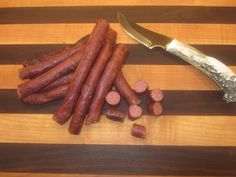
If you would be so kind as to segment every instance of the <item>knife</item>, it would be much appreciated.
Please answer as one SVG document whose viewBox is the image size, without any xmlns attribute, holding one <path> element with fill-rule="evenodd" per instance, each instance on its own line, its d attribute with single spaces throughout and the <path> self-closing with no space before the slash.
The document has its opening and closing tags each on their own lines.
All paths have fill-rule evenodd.
<svg viewBox="0 0 236 177">
<path fill-rule="evenodd" d="M 220 88 L 224 93 L 223 99 L 228 103 L 231 102 L 236 102 L 236 76 L 234 72 L 228 67 L 224 64 L 218 60 L 212 57 L 206 55 L 189 45 L 183 43 L 175 39 L 166 36 L 161 34 L 156 33 L 142 27 L 131 21 L 122 13 L 118 12 L 117 16 L 120 24 L 126 33 L 136 40 L 150 49 L 158 47 L 162 48 L 168 52 L 173 54 L 184 60 L 203 72 L 212 79 L 213 79 Z"/>
</svg>

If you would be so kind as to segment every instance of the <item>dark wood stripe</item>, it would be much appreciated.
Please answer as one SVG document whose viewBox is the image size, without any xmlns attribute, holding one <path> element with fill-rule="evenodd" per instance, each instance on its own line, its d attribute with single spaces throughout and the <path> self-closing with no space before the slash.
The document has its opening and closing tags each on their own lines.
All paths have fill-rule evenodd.
<svg viewBox="0 0 236 177">
<path fill-rule="evenodd" d="M 47 54 L 53 51 L 56 51 L 66 46 L 62 44 L 45 44 L 43 45 L 40 44 L 36 45 L 0 45 L 0 64 L 20 64 L 26 59 L 33 59 L 45 54 Z M 156 49 L 150 50 L 140 44 L 128 44 L 128 46 L 130 53 L 126 64 L 143 64 L 141 65 L 150 64 L 176 65 L 184 65 L 189 64 L 184 61 L 160 49 Z M 235 61 L 236 51 L 236 45 L 192 45 L 203 52 L 220 60 L 226 64 L 231 66 L 236 65 L 236 59 Z"/>
<path fill-rule="evenodd" d="M 236 170 L 235 166 L 236 162 L 236 147 L 214 147 L 164 146 L 139 146 L 117 145 L 78 145 L 34 144 L 0 144 L 0 172 L 16 172 L 59 173 L 102 174 L 109 174 L 116 175 L 120 174 L 129 175 L 181 175 L 185 176 L 202 175 L 209 175 L 220 176 L 224 175 L 231 176 L 236 176 Z"/>
<path fill-rule="evenodd" d="M 175 6 L 141 6 L 136 7 L 132 6 L 108 6 L 94 7 L 88 6 L 90 7 L 31 7 L 9 8 L 0 8 L 0 24 L 17 24 L 40 23 L 86 23 L 90 22 L 94 23 L 97 18 L 105 18 L 112 22 L 117 22 L 116 13 L 118 10 L 124 13 L 130 18 L 136 22 L 148 22 L 171 23 L 219 23 L 230 24 L 236 22 L 236 7 L 209 7 Z"/>
<path fill-rule="evenodd" d="M 177 91 L 171 90 L 173 91 L 164 91 L 165 97 L 164 101 L 163 101 L 164 115 L 223 115 L 236 116 L 236 103 L 227 104 L 223 101 L 222 97 L 222 93 L 219 91 Z M 0 113 L 34 113 L 32 114 L 40 113 L 44 114 L 45 113 L 53 113 L 56 109 L 60 103 L 60 101 L 58 101 L 43 105 L 30 105 L 23 103 L 17 99 L 16 90 L 0 89 L 0 100 L 2 100 L 0 103 Z M 142 101 L 142 105 L 141 105 L 144 109 L 144 114 L 148 114 L 146 110 L 146 107 L 149 101 L 146 95 L 141 96 Z M 120 105 L 120 109 L 127 110 L 127 104 L 122 100 Z M 106 110 L 108 106 L 106 104 L 104 110 Z"/>
</svg>

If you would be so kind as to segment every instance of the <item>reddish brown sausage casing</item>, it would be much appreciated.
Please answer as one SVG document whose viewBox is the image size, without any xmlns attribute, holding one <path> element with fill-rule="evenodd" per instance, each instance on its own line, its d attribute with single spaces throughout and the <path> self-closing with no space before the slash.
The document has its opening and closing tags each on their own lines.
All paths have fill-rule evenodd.
<svg viewBox="0 0 236 177">
<path fill-rule="evenodd" d="M 35 77 L 47 71 L 55 66 L 59 63 L 63 61 L 67 58 L 71 56 L 77 52 L 77 51 L 81 51 L 80 48 L 86 43 L 88 36 L 86 36 L 77 42 L 73 45 L 65 48 L 51 55 L 46 56 L 48 57 L 43 57 L 43 61 L 39 62 L 34 65 L 26 67 L 21 70 L 19 74 L 20 79 L 34 78 Z"/>
<path fill-rule="evenodd" d="M 119 109 L 111 108 L 107 110 L 106 113 L 107 118 L 109 118 L 111 120 L 120 122 L 124 122 L 125 116 L 126 118 L 126 113 L 123 111 Z"/>
<path fill-rule="evenodd" d="M 117 74 L 120 72 L 122 65 L 124 62 L 128 54 L 128 50 L 126 46 L 122 44 L 118 44 L 115 49 L 113 53 L 111 58 L 107 64 L 103 73 L 97 85 L 97 86 L 94 97 L 93 97 L 86 122 L 87 125 L 98 122 L 100 119 L 101 114 L 103 106 L 105 102 L 105 98 L 107 94 L 111 89 L 112 87 Z"/>
<path fill-rule="evenodd" d="M 73 73 L 68 73 L 70 74 L 67 74 L 63 76 L 60 78 L 59 78 L 47 86 L 41 90 L 40 91 L 40 92 L 50 90 L 59 86 L 70 84 L 69 83 L 73 75 Z"/>
<path fill-rule="evenodd" d="M 64 61 L 60 63 L 53 68 L 46 72 L 33 79 L 26 82 L 18 86 L 17 93 L 19 98 L 21 98 L 32 94 L 40 90 L 59 78 L 72 71 L 75 69 L 81 57 L 81 51 L 77 51 L 75 54 Z M 83 48 L 80 48 L 80 50 L 83 50 Z"/>
<path fill-rule="evenodd" d="M 138 138 L 145 138 L 146 136 L 146 128 L 144 126 L 137 124 L 133 124 L 133 126 L 131 128 L 131 135 Z"/>
<path fill-rule="evenodd" d="M 67 85 L 62 85 L 47 91 L 42 92 L 33 94 L 28 96 L 24 98 L 23 97 L 23 101 L 30 104 L 44 104 L 49 102 L 52 101 L 62 98 L 65 96 L 68 90 L 69 86 Z"/>
<path fill-rule="evenodd" d="M 88 40 L 82 53 L 81 59 L 78 65 L 70 83 L 69 88 L 68 94 L 66 96 L 62 104 L 53 115 L 53 119 L 60 124 L 64 123 L 69 119 L 71 115 L 79 95 L 82 85 L 86 78 L 89 72 L 90 68 L 91 68 L 102 45 L 106 36 L 109 26 L 108 22 L 106 20 L 100 19 L 102 20 L 97 20 L 97 22 L 91 34 L 90 35 Z"/>
<path fill-rule="evenodd" d="M 124 77 L 122 73 L 123 72 L 119 72 L 117 75 L 117 76 L 115 80 L 114 84 L 117 90 L 118 90 L 122 97 L 124 97 L 126 101 L 129 105 L 137 105 L 141 103 L 141 101 L 134 91 L 132 89 Z"/>
<path fill-rule="evenodd" d="M 160 103 L 158 102 L 151 102 L 148 106 L 148 111 L 153 115 L 158 116 L 162 114 L 163 109 Z"/>
<path fill-rule="evenodd" d="M 72 134 L 78 134 L 80 131 L 83 125 L 84 120 L 90 104 L 92 97 L 96 88 L 97 83 L 103 71 L 106 64 L 112 53 L 116 38 L 117 34 L 116 32 L 110 29 L 108 32 L 105 43 L 102 48 L 97 59 L 90 72 L 81 90 L 81 92 L 75 108 L 75 110 L 72 117 L 69 128 L 69 132 Z"/>
</svg>

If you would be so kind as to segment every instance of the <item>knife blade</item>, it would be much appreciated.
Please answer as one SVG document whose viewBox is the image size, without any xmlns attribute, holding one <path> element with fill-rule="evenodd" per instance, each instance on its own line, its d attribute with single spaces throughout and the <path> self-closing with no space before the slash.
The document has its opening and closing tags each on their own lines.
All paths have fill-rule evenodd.
<svg viewBox="0 0 236 177">
<path fill-rule="evenodd" d="M 234 72 L 227 66 L 218 60 L 212 57 L 208 56 L 191 46 L 183 43 L 177 40 L 161 34 L 154 32 L 143 27 L 135 23 L 130 20 L 122 13 L 118 12 L 117 15 L 118 21 L 125 32 L 133 38 L 145 46 L 151 49 L 158 47 L 162 48 L 168 52 L 173 54 L 191 64 L 198 69 L 204 73 L 210 78 L 216 82 L 216 83 L 224 93 L 223 99 L 228 103 L 231 102 L 236 102 L 236 76 Z"/>
</svg>

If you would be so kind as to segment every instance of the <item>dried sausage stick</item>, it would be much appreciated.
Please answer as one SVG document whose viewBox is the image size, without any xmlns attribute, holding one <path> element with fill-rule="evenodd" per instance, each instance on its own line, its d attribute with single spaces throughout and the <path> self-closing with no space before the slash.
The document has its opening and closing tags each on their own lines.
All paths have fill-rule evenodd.
<svg viewBox="0 0 236 177">
<path fill-rule="evenodd" d="M 47 71 L 58 64 L 59 63 L 60 63 L 77 52 L 77 51 L 81 51 L 80 48 L 86 43 L 88 36 L 87 36 L 81 39 L 73 45 L 65 48 L 55 53 L 45 57 L 41 57 L 44 59 L 40 59 L 38 60 L 43 60 L 34 65 L 23 68 L 19 73 L 20 80 L 21 79 L 33 78 Z"/>
<path fill-rule="evenodd" d="M 122 97 L 124 97 L 126 101 L 129 105 L 137 105 L 141 103 L 141 100 L 140 99 L 132 89 L 126 80 L 122 73 L 123 72 L 119 72 L 117 75 L 116 79 L 114 83 L 116 89 L 118 90 Z"/>
<path fill-rule="evenodd" d="M 81 90 L 80 96 L 79 97 L 72 117 L 69 128 L 69 132 L 72 134 L 78 134 L 80 131 L 83 125 L 92 97 L 94 94 L 95 89 L 96 91 L 96 86 L 101 75 L 104 69 L 107 62 L 112 54 L 117 34 L 116 32 L 110 29 L 108 32 L 105 42 L 99 54 L 95 63 L 91 69 L 91 70 Z"/>
<path fill-rule="evenodd" d="M 47 60 L 51 60 L 50 59 L 51 56 L 56 54 L 57 53 L 61 52 L 66 49 L 68 50 L 68 48 L 75 47 L 73 46 L 78 45 L 85 40 L 87 40 L 89 35 L 87 35 L 85 36 L 80 39 L 74 44 L 70 46 L 65 47 L 61 49 L 58 51 L 54 51 L 50 53 L 46 54 L 43 55 L 37 58 L 32 59 L 28 59 L 24 60 L 22 64 L 23 64 L 23 67 L 26 67 L 34 65 Z"/>
<path fill-rule="evenodd" d="M 39 58 L 29 59 L 24 60 L 22 64 L 24 68 L 25 67 L 28 67 L 36 64 L 46 60 L 47 58 L 47 56 L 48 58 L 50 54 L 48 54 L 46 55 L 40 56 Z"/>
<path fill-rule="evenodd" d="M 57 87 L 62 85 L 66 85 L 69 84 L 70 81 L 73 75 L 73 73 L 68 73 L 70 74 L 67 74 L 63 76 L 60 78 L 59 78 L 50 84 L 46 86 L 46 87 L 41 90 L 40 91 L 40 92 L 50 90 Z"/>
<path fill-rule="evenodd" d="M 68 48 L 68 47 L 68 46 L 61 49 L 58 51 L 53 51 L 47 54 L 43 54 L 43 55 L 37 58 L 29 59 L 24 60 L 22 64 L 24 68 L 25 67 L 32 66 L 44 61 L 47 61 L 45 60 L 50 59 L 50 57 L 58 52 L 62 52 L 61 51 Z M 78 41 L 77 41 L 78 43 L 81 39 Z"/>
<path fill-rule="evenodd" d="M 81 57 L 81 50 L 83 50 L 83 47 L 73 55 L 57 65 L 48 71 L 42 74 L 35 78 L 24 83 L 19 85 L 17 91 L 18 97 L 21 98 L 32 94 L 40 90 L 48 85 L 57 79 L 70 72 L 74 70 L 76 67 Z"/>
<path fill-rule="evenodd" d="M 31 104 L 44 104 L 49 102 L 52 101 L 62 98 L 66 95 L 69 87 L 69 85 L 62 85 L 47 91 L 33 94 L 28 96 L 24 98 L 23 99 L 24 102 Z"/>
<path fill-rule="evenodd" d="M 122 65 L 126 58 L 128 54 L 128 50 L 126 46 L 122 44 L 118 44 L 115 49 L 110 60 L 109 60 L 101 77 L 97 85 L 96 91 L 91 103 L 87 119 L 86 120 L 86 125 L 87 125 L 98 122 L 100 119 L 101 114 L 103 106 L 105 102 L 105 98 L 107 94 L 111 89 L 115 80 L 116 76 L 121 69 Z"/>
<path fill-rule="evenodd" d="M 97 20 L 97 22 L 91 34 L 90 35 L 88 40 L 82 53 L 81 59 L 71 80 L 68 93 L 65 98 L 63 102 L 56 111 L 53 116 L 53 119 L 60 124 L 64 123 L 69 119 L 71 115 L 79 95 L 82 86 L 89 72 L 90 68 L 91 68 L 102 45 L 105 39 L 109 26 L 108 22 L 106 20 L 100 19 L 102 20 Z"/>
</svg>

